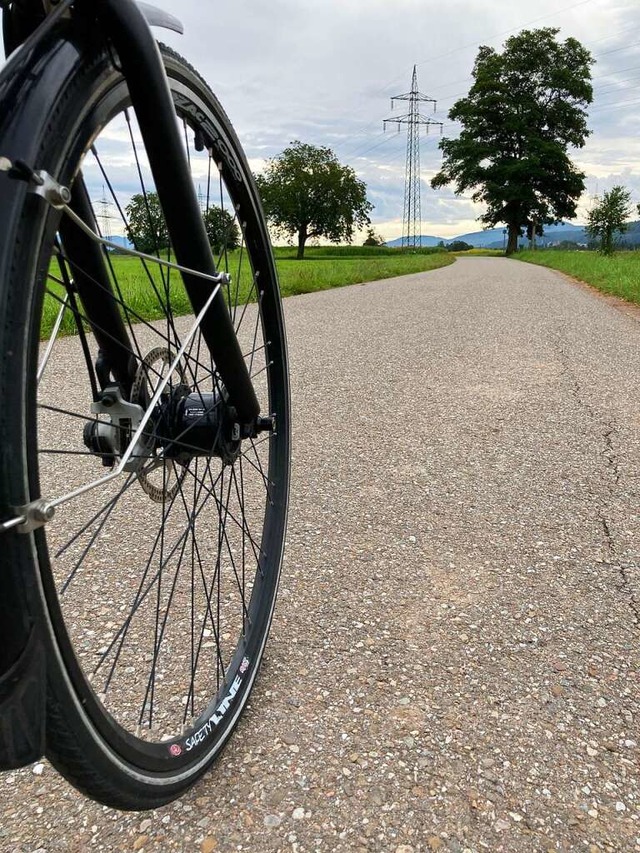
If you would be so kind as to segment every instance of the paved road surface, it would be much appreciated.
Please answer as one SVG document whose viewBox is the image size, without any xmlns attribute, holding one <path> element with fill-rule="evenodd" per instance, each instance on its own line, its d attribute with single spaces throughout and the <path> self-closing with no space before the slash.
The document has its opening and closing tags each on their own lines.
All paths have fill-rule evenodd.
<svg viewBox="0 0 640 853">
<path fill-rule="evenodd" d="M 292 507 L 286 571 L 268 655 L 252 708 L 219 765 L 184 800 L 149 815 L 123 815 L 82 800 L 46 764 L 41 776 L 26 770 L 0 778 L 0 851 L 144 850 L 149 851 L 453 851 L 640 850 L 640 324 L 635 317 L 549 271 L 502 259 L 472 258 L 434 272 L 287 300 L 296 418 Z"/>
</svg>

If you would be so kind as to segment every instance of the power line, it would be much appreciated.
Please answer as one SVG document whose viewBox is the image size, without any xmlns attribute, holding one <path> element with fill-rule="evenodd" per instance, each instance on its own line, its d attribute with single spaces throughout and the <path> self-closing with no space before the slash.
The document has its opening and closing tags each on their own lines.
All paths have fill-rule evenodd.
<svg viewBox="0 0 640 853">
<path fill-rule="evenodd" d="M 447 57 L 456 53 L 473 47 L 477 47 L 485 42 L 482 41 L 465 44 L 438 55 L 418 62 L 417 65 L 422 65 L 428 62 L 438 60 Z M 491 41 L 513 32 L 516 32 L 533 24 L 551 17 L 550 15 L 544 15 L 525 22 L 515 27 L 487 37 L 486 41 Z M 595 1 L 596 0 L 579 0 L 581 1 L 554 11 L 554 17 L 582 6 Z M 389 89 L 400 81 L 403 77 L 399 76 L 380 86 L 381 93 L 386 93 Z M 375 119 L 363 125 L 361 133 L 365 134 L 367 129 L 375 123 Z M 443 100 L 452 100 L 459 97 L 462 97 L 465 93 L 461 95 L 449 96 Z M 456 85 L 456 82 L 466 82 L 461 80 L 444 85 Z M 604 38 L 611 38 L 611 35 Z M 598 39 L 594 41 L 599 41 L 602 39 Z M 348 143 L 349 139 L 344 142 Z"/>
<path fill-rule="evenodd" d="M 371 121 L 361 126 L 360 131 L 343 140 L 340 146 L 348 146 L 343 155 L 350 157 L 359 154 L 358 149 L 362 142 L 356 142 L 355 151 L 349 151 L 349 143 L 359 136 L 366 136 L 368 128 L 376 122 Z M 519 26 L 488 37 L 487 41 L 492 41 L 510 33 L 518 31 L 540 21 L 549 19 L 549 14 L 525 22 Z M 483 42 L 472 42 L 417 63 L 417 65 L 423 65 L 433 60 L 449 56 L 472 47 L 477 47 Z M 585 45 L 596 44 L 629 32 L 633 33 L 637 32 L 637 28 L 633 26 L 623 28 L 596 39 L 590 39 Z M 553 17 L 595 1 L 596 0 L 582 0 L 580 2 L 557 10 Z M 436 87 L 435 91 L 472 81 L 473 77 L 469 75 L 465 78 L 449 82 Z M 446 95 L 439 98 L 439 102 L 450 102 L 466 96 L 467 92 L 459 92 L 455 95 Z M 401 79 L 397 77 L 380 88 L 380 92 L 384 93 Z M 597 75 L 593 78 L 594 82 L 605 77 L 613 77 L 617 73 L 632 69 L 622 69 L 621 71 L 610 74 Z M 596 56 L 597 59 L 625 48 L 615 48 L 610 51 L 604 51 Z M 368 144 L 368 140 L 363 143 Z"/>
<path fill-rule="evenodd" d="M 596 107 L 590 111 L 591 113 L 596 112 L 600 112 L 619 107 L 624 106 L 632 105 L 640 103 L 640 100 L 635 100 L 625 101 L 621 101 L 613 103 L 605 104 L 601 106 Z"/>
<path fill-rule="evenodd" d="M 428 58 L 416 64 L 420 65 L 435 61 L 449 56 L 456 52 L 473 47 L 478 47 L 483 43 L 476 41 L 444 53 Z M 525 23 L 502 32 L 490 37 L 490 41 L 523 29 L 533 24 L 551 17 L 548 15 L 544 15 L 533 19 Z M 556 11 L 554 14 L 558 15 L 562 13 L 595 1 L 593 0 L 580 0 L 572 5 Z"/>
</svg>

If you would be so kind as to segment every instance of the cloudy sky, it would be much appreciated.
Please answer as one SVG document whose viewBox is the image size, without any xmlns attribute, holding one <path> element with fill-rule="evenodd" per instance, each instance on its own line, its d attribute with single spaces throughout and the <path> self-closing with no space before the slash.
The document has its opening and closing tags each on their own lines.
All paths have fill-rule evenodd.
<svg viewBox="0 0 640 853">
<path fill-rule="evenodd" d="M 468 92 L 472 65 L 480 43 L 500 48 L 507 36 L 526 27 L 558 26 L 562 37 L 575 36 L 589 48 L 597 62 L 593 69 L 595 98 L 590 110 L 591 138 L 573 157 L 587 175 L 587 191 L 578 210 L 582 219 L 593 195 L 620 183 L 632 190 L 634 201 L 640 202 L 640 6 L 637 0 L 496 0 L 449 0 L 447 4 L 428 0 L 237 0 L 233 2 L 192 0 L 155 0 L 156 4 L 179 15 L 185 26 L 185 35 L 162 35 L 204 74 L 226 107 L 256 171 L 294 139 L 333 148 L 341 161 L 352 166 L 367 185 L 376 229 L 388 240 L 401 235 L 406 136 L 382 129 L 382 119 L 392 116 L 389 97 L 409 91 L 413 64 L 417 65 L 419 90 L 438 100 L 435 118 L 445 122 L 445 135 L 455 135 L 456 126 L 447 121 L 447 113 L 454 101 Z M 449 237 L 478 228 L 479 208 L 466 198 L 456 198 L 450 190 L 432 191 L 427 183 L 440 164 L 437 132 L 423 138 L 421 149 L 423 233 Z"/>
<path fill-rule="evenodd" d="M 157 29 L 158 36 L 178 50 L 204 75 L 230 115 L 255 171 L 260 171 L 267 158 L 276 156 L 293 140 L 328 146 L 366 182 L 375 230 L 388 240 L 401 236 L 406 154 L 406 132 L 383 131 L 383 119 L 406 112 L 406 103 L 390 109 L 391 96 L 408 92 L 415 63 L 420 91 L 437 100 L 437 111 L 422 110 L 444 124 L 444 136 L 455 136 L 458 128 L 446 116 L 455 100 L 466 95 L 472 82 L 470 74 L 480 44 L 501 48 L 506 38 L 524 28 L 558 26 L 561 38 L 576 37 L 590 50 L 596 62 L 593 67 L 594 101 L 589 110 L 591 134 L 585 147 L 573 153 L 573 159 L 586 174 L 586 191 L 579 206 L 577 222 L 583 222 L 594 197 L 618 183 L 630 189 L 634 202 L 640 202 L 640 5 L 637 0 L 497 0 L 450 0 L 447 4 L 430 0 L 185 0 L 152 0 L 155 4 L 181 18 L 185 35 Z M 433 192 L 428 183 L 441 164 L 438 129 L 421 137 L 422 233 L 448 238 L 481 228 L 476 219 L 483 209 L 468 198 L 455 196 L 451 188 Z"/>
</svg>

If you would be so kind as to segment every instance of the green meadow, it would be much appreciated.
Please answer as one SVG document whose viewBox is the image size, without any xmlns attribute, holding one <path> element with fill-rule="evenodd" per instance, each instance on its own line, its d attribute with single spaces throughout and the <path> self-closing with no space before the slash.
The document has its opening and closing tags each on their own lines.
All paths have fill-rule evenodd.
<svg viewBox="0 0 640 853">
<path fill-rule="evenodd" d="M 304 260 L 295 260 L 295 249 L 287 247 L 275 248 L 275 255 L 282 295 L 289 296 L 430 270 L 453 263 L 454 257 L 441 249 L 425 249 L 409 252 L 383 247 L 336 246 L 332 247 L 307 248 Z M 109 259 L 120 290 L 119 297 L 133 313 L 132 321 L 160 319 L 163 315 L 158 294 L 164 299 L 165 290 L 169 289 L 174 315 L 191 314 L 191 309 L 177 271 L 161 272 L 157 264 L 149 264 L 145 269 L 138 258 L 114 254 Z M 229 291 L 230 301 L 240 303 L 255 299 L 251 271 L 246 256 L 237 251 L 229 254 L 227 267 L 233 278 Z M 54 283 L 49 283 L 43 311 L 42 337 L 46 338 L 50 333 L 60 306 L 60 296 L 64 288 Z M 74 324 L 72 314 L 67 310 L 62 327 L 62 334 L 74 333 Z M 52 272 L 57 275 L 54 262 Z"/>
<path fill-rule="evenodd" d="M 518 260 L 541 265 L 558 270 L 595 287 L 602 291 L 635 303 L 640 303 L 640 251 L 630 251 L 618 252 L 611 256 L 605 256 L 593 251 L 527 250 L 518 252 L 514 257 Z"/>
<path fill-rule="evenodd" d="M 294 295 L 430 270 L 452 263 L 454 258 L 439 249 L 422 249 L 411 253 L 384 247 L 337 247 L 307 248 L 303 261 L 295 260 L 295 249 L 279 248 L 275 251 L 276 261 L 282 294 L 286 296 Z"/>
</svg>

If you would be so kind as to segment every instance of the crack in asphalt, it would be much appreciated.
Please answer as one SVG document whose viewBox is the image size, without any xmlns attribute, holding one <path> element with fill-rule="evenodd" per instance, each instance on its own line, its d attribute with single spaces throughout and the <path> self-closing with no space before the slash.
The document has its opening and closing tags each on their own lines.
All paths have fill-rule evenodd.
<svg viewBox="0 0 640 853">
<path fill-rule="evenodd" d="M 615 491 L 620 482 L 621 474 L 619 459 L 614 446 L 614 437 L 618 431 L 615 419 L 608 420 L 601 434 L 605 446 L 600 454 L 605 460 L 605 470 L 609 481 L 606 485 L 608 496 L 603 496 L 596 507 L 598 521 L 602 528 L 608 559 L 603 562 L 611 568 L 616 570 L 620 578 L 617 589 L 628 597 L 634 624 L 640 628 L 640 604 L 631 586 L 626 566 L 621 565 L 617 557 L 617 547 L 611 523 L 606 514 L 606 510 L 613 499 Z M 592 405 L 584 397 L 580 383 L 570 364 L 568 354 L 564 348 L 564 341 L 559 333 L 556 337 L 556 344 L 561 364 L 560 378 L 565 380 L 570 386 L 570 392 L 579 408 L 583 410 L 595 425 L 602 425 L 603 420 Z"/>
<path fill-rule="evenodd" d="M 629 578 L 627 574 L 627 567 L 620 565 L 618 569 L 621 579 L 621 583 L 619 589 L 629 596 L 631 609 L 634 615 L 635 626 L 640 628 L 640 602 L 638 600 L 631 587 Z"/>
<path fill-rule="evenodd" d="M 605 450 L 603 455 L 607 458 L 607 467 L 608 467 L 615 480 L 616 486 L 620 481 L 620 472 L 618 458 L 614 448 L 612 436 L 617 432 L 617 427 L 614 421 L 608 425 L 608 429 L 604 432 L 603 436 L 605 441 Z"/>
<path fill-rule="evenodd" d="M 607 519 L 602 511 L 602 507 L 598 505 L 597 509 L 598 515 L 598 519 L 602 526 L 606 544 L 609 555 L 612 559 L 616 557 L 616 544 Z"/>
</svg>

